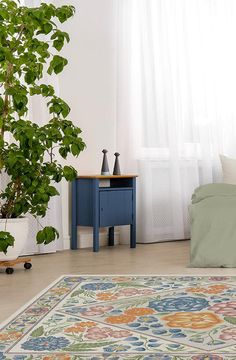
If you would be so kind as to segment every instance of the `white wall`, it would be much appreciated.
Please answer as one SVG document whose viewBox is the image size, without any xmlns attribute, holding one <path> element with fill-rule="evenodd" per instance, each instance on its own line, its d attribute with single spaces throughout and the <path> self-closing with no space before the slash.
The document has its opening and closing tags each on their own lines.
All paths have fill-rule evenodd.
<svg viewBox="0 0 236 360">
<path fill-rule="evenodd" d="M 77 158 L 68 158 L 69 162 L 78 170 L 79 174 L 94 174 L 100 172 L 102 157 L 102 149 L 105 148 L 109 151 L 108 155 L 110 168 L 110 172 L 112 170 L 114 159 L 113 155 L 116 150 L 116 105 L 115 97 L 116 75 L 116 44 L 114 15 L 115 11 L 115 0 L 54 0 L 55 5 L 72 4 L 76 9 L 76 13 L 73 19 L 69 20 L 62 28 L 70 34 L 71 42 L 64 49 L 62 53 L 69 61 L 68 65 L 60 76 L 60 94 L 62 98 L 66 100 L 71 107 L 70 119 L 78 126 L 82 128 L 82 136 L 87 146 L 86 150 Z M 64 237 L 68 242 L 69 226 L 69 216 L 68 211 L 69 207 L 67 200 L 69 196 L 67 187 L 63 185 L 63 203 L 67 202 L 66 206 L 63 208 L 64 230 Z"/>
<path fill-rule="evenodd" d="M 55 1 L 57 5 L 70 3 L 76 7 L 76 13 L 74 18 L 68 21 L 63 27 L 70 35 L 71 41 L 64 49 L 62 56 L 65 56 L 69 61 L 68 65 L 60 76 L 61 97 L 65 99 L 71 107 L 70 119 L 83 130 L 82 136 L 86 143 L 87 149 L 80 155 L 78 159 L 70 158 L 70 161 L 80 173 L 99 173 L 102 159 L 102 149 L 106 147 L 109 151 L 110 165 L 112 169 L 116 141 L 115 116 L 115 38 L 114 15 L 114 0 L 59 0 Z"/>
</svg>

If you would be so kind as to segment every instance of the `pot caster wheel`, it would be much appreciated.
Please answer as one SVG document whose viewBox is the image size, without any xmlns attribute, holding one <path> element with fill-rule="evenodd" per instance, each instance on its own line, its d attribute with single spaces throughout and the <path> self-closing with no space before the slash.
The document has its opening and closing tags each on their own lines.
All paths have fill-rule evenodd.
<svg viewBox="0 0 236 360">
<path fill-rule="evenodd" d="M 24 264 L 24 268 L 28 270 L 29 269 L 32 267 L 32 264 L 28 262 L 27 262 Z"/>
<path fill-rule="evenodd" d="M 14 271 L 14 269 L 10 267 L 6 268 L 6 273 L 8 274 L 12 274 Z"/>
</svg>

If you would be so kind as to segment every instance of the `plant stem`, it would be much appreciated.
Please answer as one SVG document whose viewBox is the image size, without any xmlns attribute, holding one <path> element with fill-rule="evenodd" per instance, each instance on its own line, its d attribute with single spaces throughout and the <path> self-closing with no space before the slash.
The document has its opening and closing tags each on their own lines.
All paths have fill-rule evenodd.
<svg viewBox="0 0 236 360">
<path fill-rule="evenodd" d="M 9 218 L 12 216 L 12 212 L 14 209 L 14 204 L 19 197 L 20 195 L 20 190 L 21 186 L 20 182 L 20 178 L 18 177 L 16 180 L 12 189 L 11 196 L 9 196 L 8 201 L 8 203 L 7 201 L 2 209 L 2 214 L 3 218 Z"/>
</svg>

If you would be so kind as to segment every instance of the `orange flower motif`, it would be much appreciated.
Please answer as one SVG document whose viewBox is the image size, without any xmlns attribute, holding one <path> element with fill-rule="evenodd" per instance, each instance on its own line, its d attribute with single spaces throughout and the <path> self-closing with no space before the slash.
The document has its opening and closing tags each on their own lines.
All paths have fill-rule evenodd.
<svg viewBox="0 0 236 360">
<path fill-rule="evenodd" d="M 117 299 L 119 297 L 111 293 L 107 292 L 108 293 L 100 293 L 96 295 L 97 299 L 106 301 L 113 300 Z"/>
<path fill-rule="evenodd" d="M 77 324 L 76 325 L 80 327 L 92 327 L 96 325 L 96 323 L 91 321 L 87 321 L 85 322 L 81 322 Z"/>
<path fill-rule="evenodd" d="M 63 294 L 69 292 L 70 290 L 66 288 L 61 287 L 59 288 L 59 287 L 51 290 L 51 292 L 53 292 L 57 294 Z"/>
<path fill-rule="evenodd" d="M 125 311 L 125 314 L 137 316 L 140 316 L 152 314 L 155 312 L 153 309 L 149 308 L 131 308 L 133 309 L 129 309 Z"/>
<path fill-rule="evenodd" d="M 135 316 L 129 315 L 123 314 L 125 315 L 111 316 L 106 318 L 105 320 L 107 323 L 116 324 L 122 324 L 133 322 L 136 318 Z"/>
<path fill-rule="evenodd" d="M 74 326 L 69 327 L 65 329 L 64 328 L 64 332 L 69 333 L 76 333 L 83 332 L 88 328 L 92 327 L 96 325 L 97 324 L 91 321 L 87 321 L 85 322 L 76 323 Z"/>
<path fill-rule="evenodd" d="M 14 331 L 14 332 L 5 333 L 1 333 L 0 336 L 0 340 L 15 340 L 21 337 L 23 335 L 21 334 L 23 333 L 19 332 Z"/>
<path fill-rule="evenodd" d="M 170 327 L 182 328 L 199 329 L 207 329 L 213 327 L 218 324 L 223 322 L 218 316 L 213 313 L 209 312 L 178 312 L 173 314 L 169 315 L 162 316 L 162 320 L 163 320 L 167 321 L 167 325 Z"/>
<path fill-rule="evenodd" d="M 188 287 L 187 292 L 198 293 L 215 294 L 220 293 L 226 289 L 230 288 L 226 285 L 218 284 L 216 285 L 212 285 L 206 288 L 201 287 L 197 287 L 189 288 Z"/>
<path fill-rule="evenodd" d="M 84 332 L 85 330 L 85 328 L 77 326 L 73 326 L 71 327 L 65 328 L 64 331 L 66 333 L 75 333 Z"/>
</svg>

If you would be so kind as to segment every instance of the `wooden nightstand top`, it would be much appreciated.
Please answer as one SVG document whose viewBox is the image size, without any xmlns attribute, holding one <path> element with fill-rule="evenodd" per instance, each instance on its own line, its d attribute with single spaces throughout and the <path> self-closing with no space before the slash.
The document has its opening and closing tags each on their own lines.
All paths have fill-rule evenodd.
<svg viewBox="0 0 236 360">
<path fill-rule="evenodd" d="M 127 178 L 131 178 L 138 177 L 138 175 L 133 175 L 135 174 L 130 175 L 124 174 L 126 175 L 102 175 L 96 174 L 98 175 L 82 175 L 78 176 L 78 178 L 99 179 L 110 179 Z"/>
</svg>

